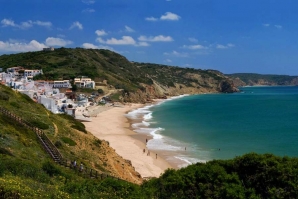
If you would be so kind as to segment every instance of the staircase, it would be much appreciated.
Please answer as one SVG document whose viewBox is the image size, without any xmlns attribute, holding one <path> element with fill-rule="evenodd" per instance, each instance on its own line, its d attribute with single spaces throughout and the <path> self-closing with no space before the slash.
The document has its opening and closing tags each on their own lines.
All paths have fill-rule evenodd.
<svg viewBox="0 0 298 199">
<path fill-rule="evenodd" d="M 16 115 L 1 107 L 0 108 L 0 112 L 14 120 L 28 129 L 34 131 L 43 147 L 45 150 L 52 158 L 56 163 L 59 163 L 63 161 L 63 158 L 61 154 L 56 147 L 50 140 L 42 130 L 38 128 L 23 120 L 23 119 Z"/>
<path fill-rule="evenodd" d="M 10 112 L 4 108 L 0 106 L 0 113 L 1 113 L 7 116 L 22 125 L 26 128 L 31 130 L 34 131 L 38 138 L 45 151 L 49 154 L 54 161 L 55 162 L 59 164 L 74 170 L 79 175 L 83 177 L 86 177 L 100 179 L 111 178 L 128 182 L 127 181 L 108 174 L 94 170 L 95 169 L 84 167 L 83 171 L 82 169 L 81 171 L 77 165 L 77 167 L 73 167 L 72 162 L 65 159 L 63 157 L 56 147 L 46 135 L 42 130 L 32 125 L 24 120 L 20 117 Z"/>
</svg>

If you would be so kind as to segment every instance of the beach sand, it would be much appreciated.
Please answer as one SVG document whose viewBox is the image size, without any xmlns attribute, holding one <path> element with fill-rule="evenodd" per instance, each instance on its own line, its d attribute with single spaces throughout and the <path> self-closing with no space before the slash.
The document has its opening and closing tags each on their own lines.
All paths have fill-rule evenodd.
<svg viewBox="0 0 298 199">
<path fill-rule="evenodd" d="M 137 138 L 133 138 L 138 134 L 131 130 L 129 120 L 123 115 L 130 111 L 145 106 L 141 104 L 130 104 L 117 107 L 102 107 L 98 106 L 89 108 L 88 109 L 90 113 L 92 112 L 92 122 L 83 122 L 86 127 L 87 131 L 91 132 L 95 136 L 100 139 L 105 140 L 109 142 L 111 147 L 114 148 L 117 153 L 125 159 L 130 160 L 136 171 L 140 173 L 143 178 L 150 177 L 159 177 L 166 169 L 171 168 L 170 164 L 163 159 L 154 152 L 150 152 L 150 156 L 147 155 L 148 151 L 146 147 L 146 138 L 150 140 L 150 137 L 147 138 L 146 135 L 142 136 L 138 136 Z M 145 149 L 145 153 L 142 151 Z"/>
</svg>

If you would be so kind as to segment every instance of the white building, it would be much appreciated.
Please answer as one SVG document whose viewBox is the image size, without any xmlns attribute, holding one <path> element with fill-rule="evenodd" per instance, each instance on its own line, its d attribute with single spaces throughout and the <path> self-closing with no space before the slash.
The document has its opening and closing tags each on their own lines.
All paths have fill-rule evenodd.
<svg viewBox="0 0 298 199">
<path fill-rule="evenodd" d="M 53 88 L 71 88 L 71 85 L 69 80 L 62 80 L 60 81 L 54 81 L 53 84 Z"/>
<path fill-rule="evenodd" d="M 77 87 L 84 88 L 90 88 L 95 89 L 95 82 L 91 80 L 91 78 L 86 77 L 82 76 L 81 78 L 76 78 L 74 79 L 74 83 Z"/>
<path fill-rule="evenodd" d="M 52 47 L 48 47 L 50 48 L 43 48 L 43 51 L 54 51 L 54 48 Z"/>
<path fill-rule="evenodd" d="M 28 69 L 24 70 L 24 77 L 31 78 L 32 78 L 37 75 L 42 74 L 43 74 L 42 69 L 40 70 L 26 70 Z"/>
</svg>

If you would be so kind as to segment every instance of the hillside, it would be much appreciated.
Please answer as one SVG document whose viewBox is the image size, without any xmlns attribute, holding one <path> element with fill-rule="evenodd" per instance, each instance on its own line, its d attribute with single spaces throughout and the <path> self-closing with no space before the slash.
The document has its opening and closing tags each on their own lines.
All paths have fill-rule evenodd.
<svg viewBox="0 0 298 199">
<path fill-rule="evenodd" d="M 178 95 L 187 93 L 192 94 L 206 92 L 234 92 L 238 90 L 233 86 L 233 82 L 218 71 L 183 68 L 155 64 L 131 62 L 121 55 L 108 50 L 86 49 L 79 48 L 73 49 L 61 48 L 54 51 L 48 51 L 30 52 L 0 56 L 0 65 L 4 70 L 9 67 L 18 66 L 22 66 L 28 69 L 43 69 L 44 75 L 37 76 L 36 79 L 54 80 L 71 79 L 80 76 L 87 76 L 95 80 L 97 86 L 104 89 L 105 91 L 118 89 L 120 96 L 120 100 L 131 102 L 145 102 L 154 98 L 163 98 L 166 96 Z"/>
<path fill-rule="evenodd" d="M 243 86 L 263 85 L 267 85 L 271 86 L 278 85 L 298 85 L 298 76 L 278 75 L 266 75 L 251 73 L 234 73 L 236 74 L 231 74 L 225 75 L 232 79 L 236 87 Z"/>
<path fill-rule="evenodd" d="M 66 115 L 56 115 L 47 110 L 41 105 L 34 102 L 27 96 L 14 91 L 5 86 L 0 85 L 0 107 L 3 108 L 20 117 L 28 123 L 42 129 L 52 142 L 58 148 L 64 159 L 68 160 L 68 164 L 75 159 L 77 163 L 83 163 L 85 168 L 91 168 L 98 171 L 99 174 L 103 173 L 109 175 L 131 182 L 139 184 L 142 182 L 140 175 L 136 172 L 129 161 L 125 160 L 121 157 L 110 147 L 108 142 L 96 138 L 86 130 L 83 124 Z M 54 164 L 50 156 L 45 151 L 33 131 L 29 130 L 1 113 L 0 114 L 0 126 L 1 130 L 0 135 L 0 177 L 0 193 L 2 188 L 11 182 L 5 180 L 10 179 L 14 182 L 22 182 L 22 184 L 27 185 L 27 189 L 34 192 L 36 185 L 38 189 L 56 189 L 54 185 L 59 185 L 59 181 L 72 181 L 79 184 L 85 181 L 85 179 L 77 175 L 71 170 Z M 52 179 L 51 176 L 57 173 L 61 175 L 62 179 Z M 123 173 L 124 168 L 127 172 Z M 37 186 L 38 182 L 42 185 Z"/>
<path fill-rule="evenodd" d="M 214 160 L 205 164 L 199 163 L 177 170 L 168 169 L 161 177 L 151 179 L 139 185 L 124 181 L 111 178 L 102 179 L 82 177 L 83 175 L 67 167 L 55 163 L 41 146 L 33 132 L 15 122 L 0 112 L 0 198 L 28 198 L 32 199 L 47 198 L 116 198 L 203 198 L 252 198 L 256 199 L 275 198 L 298 198 L 298 158 L 278 157 L 270 154 L 260 155 L 252 153 L 229 160 Z M 27 96 L 14 91 L 7 87 L 0 85 L 0 106 L 21 117 L 30 123 L 43 129 L 47 136 L 53 141 L 65 158 L 79 162 L 83 162 L 85 166 L 136 183 L 141 183 L 141 179 L 128 162 L 117 155 L 107 142 L 97 139 L 84 129 L 81 123 L 75 121 L 68 116 L 51 114 L 42 106 L 34 102 Z M 123 177 L 123 168 L 129 174 Z"/>
</svg>

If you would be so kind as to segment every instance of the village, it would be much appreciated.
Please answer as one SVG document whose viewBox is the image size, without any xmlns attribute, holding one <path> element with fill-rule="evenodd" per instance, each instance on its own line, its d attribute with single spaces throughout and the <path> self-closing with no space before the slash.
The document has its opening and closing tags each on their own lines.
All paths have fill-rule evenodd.
<svg viewBox="0 0 298 199">
<path fill-rule="evenodd" d="M 19 92 L 27 95 L 33 100 L 38 103 L 42 104 L 45 108 L 49 110 L 55 114 L 59 114 L 64 113 L 72 116 L 76 119 L 82 121 L 90 121 L 93 119 L 90 117 L 97 115 L 95 113 L 91 114 L 92 107 L 94 107 L 99 103 L 102 105 L 108 106 L 109 97 L 104 96 L 100 97 L 99 96 L 98 92 L 94 92 L 90 95 L 82 94 L 75 94 L 72 90 L 72 85 L 74 85 L 78 88 L 84 88 L 95 89 L 95 82 L 90 78 L 83 76 L 75 78 L 72 80 L 59 80 L 55 81 L 37 80 L 33 80 L 33 77 L 37 75 L 43 74 L 42 69 L 38 70 L 39 69 L 30 70 L 20 66 L 8 68 L 4 71 L 0 67 L 0 83 L 9 87 Z M 70 82 L 73 81 L 73 84 Z"/>
</svg>

